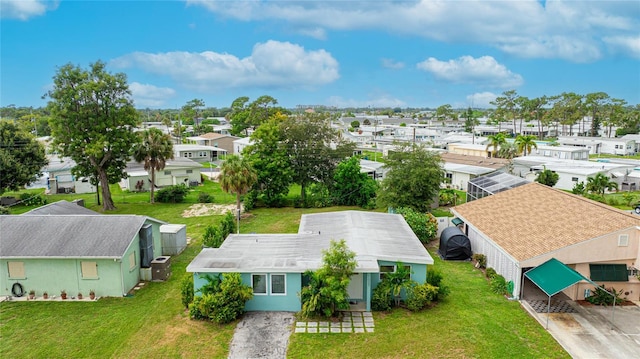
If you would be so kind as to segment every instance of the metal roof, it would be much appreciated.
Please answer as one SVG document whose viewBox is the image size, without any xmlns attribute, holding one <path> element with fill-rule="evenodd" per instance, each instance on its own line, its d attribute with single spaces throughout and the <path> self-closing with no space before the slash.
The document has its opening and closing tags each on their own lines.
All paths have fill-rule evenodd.
<svg viewBox="0 0 640 359">
<path fill-rule="evenodd" d="M 60 200 L 31 210 L 21 215 L 97 215 L 101 213 L 99 213 L 86 208 L 80 205 L 63 200 Z"/>
<path fill-rule="evenodd" d="M 489 193 L 494 194 L 529 183 L 527 180 L 504 172 L 494 172 L 481 177 L 474 178 L 468 182 Z"/>
<path fill-rule="evenodd" d="M 205 248 L 187 267 L 187 272 L 301 272 L 318 269 L 322 264 L 322 250 L 329 248 L 330 241 L 344 239 L 348 247 L 356 253 L 357 266 L 355 272 L 379 272 L 377 260 L 398 261 L 410 263 L 433 264 L 433 260 L 401 215 L 358 211 L 334 212 L 302 215 L 299 234 L 231 234 L 219 248 Z"/>
<path fill-rule="evenodd" d="M 121 258 L 147 219 L 145 216 L 128 215 L 6 215 L 0 217 L 0 258 L 70 258 L 92 257 L 115 258 Z"/>
</svg>

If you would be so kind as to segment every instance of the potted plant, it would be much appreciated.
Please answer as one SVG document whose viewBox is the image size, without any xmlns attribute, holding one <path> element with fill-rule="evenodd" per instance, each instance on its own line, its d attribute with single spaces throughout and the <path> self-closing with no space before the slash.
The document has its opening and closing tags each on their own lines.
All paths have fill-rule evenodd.
<svg viewBox="0 0 640 359">
<path fill-rule="evenodd" d="M 82 300 L 83 298 L 83 294 L 80 292 L 78 292 L 77 299 Z"/>
<path fill-rule="evenodd" d="M 43 293 L 43 299 L 48 299 L 48 292 L 46 291 L 44 292 Z"/>
<path fill-rule="evenodd" d="M 91 300 L 95 299 L 95 292 L 92 288 L 89 292 L 89 296 Z"/>
<path fill-rule="evenodd" d="M 61 290 L 61 297 L 63 300 L 67 299 L 67 295 L 66 290 L 62 289 L 64 290 Z"/>
<path fill-rule="evenodd" d="M 35 298 L 35 293 L 36 295 L 35 289 L 34 291 L 33 289 L 29 291 L 29 299 L 32 300 Z"/>
</svg>

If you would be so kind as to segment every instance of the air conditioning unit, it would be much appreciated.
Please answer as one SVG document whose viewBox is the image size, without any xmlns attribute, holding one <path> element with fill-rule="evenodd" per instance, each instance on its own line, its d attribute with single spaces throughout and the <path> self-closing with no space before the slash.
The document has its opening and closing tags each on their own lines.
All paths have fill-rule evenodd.
<svg viewBox="0 0 640 359">
<path fill-rule="evenodd" d="M 169 277 L 171 273 L 171 265 L 169 256 L 162 256 L 158 257 L 151 261 L 152 281 L 166 281 Z"/>
</svg>

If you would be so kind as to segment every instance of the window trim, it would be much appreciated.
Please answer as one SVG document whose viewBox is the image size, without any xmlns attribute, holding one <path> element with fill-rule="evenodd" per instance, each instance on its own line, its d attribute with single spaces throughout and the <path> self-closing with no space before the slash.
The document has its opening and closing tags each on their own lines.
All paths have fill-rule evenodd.
<svg viewBox="0 0 640 359">
<path fill-rule="evenodd" d="M 252 272 L 251 277 L 251 285 L 253 294 L 259 296 L 264 296 L 268 295 L 268 289 L 269 285 L 268 281 L 267 274 L 257 274 L 259 273 L 253 274 Z M 264 293 L 255 291 L 254 281 L 254 277 L 263 277 L 264 279 L 265 286 L 264 287 Z"/>
<path fill-rule="evenodd" d="M 618 247 L 628 247 L 629 245 L 629 235 L 627 234 L 620 234 L 618 238 Z"/>
<path fill-rule="evenodd" d="M 129 256 L 129 270 L 130 272 L 136 269 L 137 265 L 136 252 L 135 249 Z"/>
<path fill-rule="evenodd" d="M 269 284 L 269 293 L 270 295 L 279 296 L 286 296 L 287 294 L 287 285 L 286 274 L 282 273 L 273 273 L 268 276 L 270 277 Z M 275 276 L 282 276 L 283 280 L 283 292 L 281 293 L 275 293 L 273 290 L 273 277 Z"/>
<path fill-rule="evenodd" d="M 379 279 L 382 281 L 384 278 L 386 273 L 395 273 L 397 269 L 397 265 L 393 264 L 395 265 L 379 265 Z M 404 267 L 408 267 L 409 271 L 409 279 L 412 279 L 412 265 L 403 264 Z M 393 267 L 393 271 L 382 271 L 382 267 Z"/>
</svg>

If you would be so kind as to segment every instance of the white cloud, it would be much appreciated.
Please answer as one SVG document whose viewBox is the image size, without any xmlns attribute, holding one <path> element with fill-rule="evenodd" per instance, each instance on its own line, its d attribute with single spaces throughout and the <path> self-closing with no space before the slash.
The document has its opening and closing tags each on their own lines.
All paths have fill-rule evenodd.
<svg viewBox="0 0 640 359">
<path fill-rule="evenodd" d="M 27 20 L 31 17 L 43 15 L 47 10 L 55 10 L 58 5 L 58 1 L 25 0 L 0 0 L 0 10 L 1 18 L 13 18 L 21 20 Z"/>
<path fill-rule="evenodd" d="M 401 69 L 405 67 L 405 65 L 403 62 L 399 62 L 395 61 L 392 59 L 383 58 L 382 60 L 381 58 L 382 65 L 383 67 L 391 69 Z"/>
<path fill-rule="evenodd" d="M 137 67 L 155 74 L 169 76 L 186 87 L 202 91 L 210 91 L 218 89 L 254 87 L 277 88 L 311 88 L 333 82 L 339 78 L 339 64 L 326 50 L 307 51 L 301 46 L 287 42 L 270 41 L 256 44 L 250 56 L 241 59 L 231 54 L 208 51 L 199 53 L 187 52 L 148 53 L 136 52 L 111 60 L 111 65 L 122 68 Z"/>
<path fill-rule="evenodd" d="M 288 26 L 342 30 L 376 29 L 401 34 L 406 34 L 451 43 L 457 42 L 489 45 L 515 56 L 531 58 L 560 58 L 575 62 L 585 62 L 594 61 L 602 57 L 607 48 L 602 38 L 636 36 L 640 27 L 640 8 L 635 1 L 610 1 L 606 0 L 584 1 L 560 0 L 478 1 L 439 1 L 435 0 L 358 2 L 354 1 L 220 1 L 186 0 L 189 5 L 203 6 L 209 11 L 221 16 L 245 21 L 280 21 Z"/>
<path fill-rule="evenodd" d="M 493 101 L 499 96 L 491 92 L 479 92 L 481 93 L 476 93 L 466 96 L 467 101 L 467 105 L 476 108 L 488 108 L 495 107 L 489 103 Z"/>
<path fill-rule="evenodd" d="M 316 27 L 312 28 L 303 28 L 298 30 L 298 33 L 307 36 L 320 40 L 326 40 L 327 36 L 325 29 L 319 27 Z"/>
<path fill-rule="evenodd" d="M 159 107 L 165 105 L 167 100 L 176 95 L 176 91 L 170 88 L 156 86 L 148 84 L 143 84 L 136 82 L 132 82 L 129 86 L 133 96 L 134 102 L 137 107 Z"/>
<path fill-rule="evenodd" d="M 635 58 L 640 60 L 640 36 L 615 36 L 611 37 L 604 37 L 603 41 L 619 52 L 626 53 Z"/>
<path fill-rule="evenodd" d="M 470 56 L 463 56 L 457 59 L 446 61 L 441 61 L 435 58 L 431 57 L 424 61 L 417 64 L 417 68 L 428 72 L 438 79 L 455 83 L 467 83 L 481 85 L 489 87 L 508 88 L 513 88 L 522 85 L 523 79 L 521 75 L 513 73 L 503 65 L 499 63 L 491 56 L 483 56 L 478 58 L 474 58 Z"/>
</svg>

